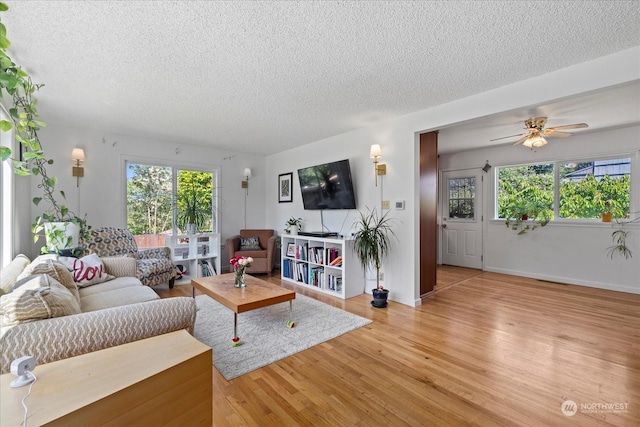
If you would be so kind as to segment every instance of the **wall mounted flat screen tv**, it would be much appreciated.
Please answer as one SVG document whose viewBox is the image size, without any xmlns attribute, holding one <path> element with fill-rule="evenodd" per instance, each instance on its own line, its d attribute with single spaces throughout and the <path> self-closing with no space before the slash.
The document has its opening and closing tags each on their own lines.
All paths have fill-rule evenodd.
<svg viewBox="0 0 640 427">
<path fill-rule="evenodd" d="M 350 168 L 349 159 L 338 161 L 300 169 L 299 168 L 298 173 L 304 208 L 306 210 L 343 209 L 356 209 L 356 204 Z"/>
</svg>

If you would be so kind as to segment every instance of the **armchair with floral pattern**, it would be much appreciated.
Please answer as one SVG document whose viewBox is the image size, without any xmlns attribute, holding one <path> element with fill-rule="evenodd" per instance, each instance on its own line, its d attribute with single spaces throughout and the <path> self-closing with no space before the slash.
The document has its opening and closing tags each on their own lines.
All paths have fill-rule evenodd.
<svg viewBox="0 0 640 427">
<path fill-rule="evenodd" d="M 133 235 L 129 230 L 115 227 L 102 227 L 91 231 L 92 237 L 86 247 L 86 253 L 95 253 L 102 257 L 127 256 L 136 259 L 137 269 L 136 277 L 145 285 L 152 286 L 169 282 L 169 288 L 173 288 L 176 275 L 176 268 L 171 258 L 171 251 L 169 247 L 146 248 L 138 248 Z"/>
</svg>

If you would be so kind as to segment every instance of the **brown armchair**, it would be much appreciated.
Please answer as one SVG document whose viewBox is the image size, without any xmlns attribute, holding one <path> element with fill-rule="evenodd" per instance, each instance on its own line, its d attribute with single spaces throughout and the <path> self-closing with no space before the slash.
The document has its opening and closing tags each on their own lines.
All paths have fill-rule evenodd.
<svg viewBox="0 0 640 427">
<path fill-rule="evenodd" d="M 271 273 L 275 265 L 275 247 L 276 237 L 273 229 L 242 229 L 238 235 L 229 237 L 226 241 L 229 257 L 239 256 L 252 257 L 254 261 L 251 267 L 247 269 L 247 273 Z M 252 248 L 246 246 L 242 247 L 241 242 L 249 243 L 250 239 L 257 237 L 259 245 Z"/>
</svg>

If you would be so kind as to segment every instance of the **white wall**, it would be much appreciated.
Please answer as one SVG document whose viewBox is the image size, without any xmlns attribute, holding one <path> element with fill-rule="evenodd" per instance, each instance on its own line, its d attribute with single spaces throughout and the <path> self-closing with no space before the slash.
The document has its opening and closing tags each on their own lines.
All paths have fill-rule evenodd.
<svg viewBox="0 0 640 427">
<path fill-rule="evenodd" d="M 306 230 L 320 229 L 320 216 L 317 211 L 303 211 L 296 174 L 298 168 L 346 158 L 350 159 L 359 209 L 378 207 L 381 200 L 406 200 L 406 210 L 391 212 L 399 222 L 396 231 L 398 241 L 392 254 L 383 267 L 386 288 L 390 289 L 390 299 L 411 306 L 419 304 L 419 266 L 416 261 L 419 253 L 419 221 L 418 134 L 425 131 L 441 129 L 462 121 L 506 111 L 526 105 L 536 105 L 552 100 L 640 79 L 640 46 L 628 50 L 473 96 L 319 141 L 267 157 L 221 151 L 216 149 L 121 135 L 106 135 L 99 131 L 47 128 L 41 132 L 46 150 L 57 162 L 51 169 L 60 180 L 60 187 L 68 192 L 68 205 L 80 213 L 87 212 L 91 225 L 124 225 L 124 185 L 123 156 L 139 156 L 154 159 L 194 161 L 198 164 L 219 165 L 221 169 L 222 201 L 221 229 L 224 237 L 234 233 L 243 226 L 244 194 L 239 187 L 244 167 L 251 167 L 253 171 L 249 192 L 247 226 L 273 228 L 280 231 L 290 216 L 303 217 Z M 325 212 L 325 225 L 333 231 L 349 235 L 356 211 Z M 387 164 L 387 174 L 378 188 L 373 186 L 373 165 L 368 156 L 370 144 L 379 143 L 383 151 L 381 161 Z M 83 147 L 86 153 L 85 176 L 77 190 L 71 173 L 70 152 L 75 147 Z M 278 174 L 294 172 L 293 203 L 277 203 Z M 631 263 L 618 265 L 611 281 L 620 284 L 628 283 L 635 270 L 626 272 Z M 545 249 L 560 256 L 566 249 L 566 244 L 559 233 L 562 244 Z M 515 261 L 509 267 L 527 272 L 527 268 Z M 557 267 L 549 273 L 554 277 L 564 276 Z M 482 164 L 488 157 L 483 153 L 474 165 Z M 488 238 L 489 250 L 498 251 Z M 176 156 L 175 148 L 180 145 L 183 150 Z M 32 195 L 38 194 L 32 179 Z M 496 252 L 492 257 L 499 260 L 502 253 Z M 599 283 L 604 281 L 599 276 L 591 279 Z M 609 230 L 599 230 L 605 239 Z M 507 239 L 496 232 L 491 236 Z M 31 208 L 31 219 L 38 211 Z M 549 232 L 555 228 L 550 226 L 542 232 Z M 445 145 L 447 140 L 440 140 L 440 147 Z"/>
<path fill-rule="evenodd" d="M 440 169 L 444 171 L 481 167 L 487 159 L 494 168 L 485 175 L 484 192 L 484 247 L 484 270 L 537 278 L 564 283 L 583 285 L 628 292 L 640 293 L 640 262 L 636 261 L 640 254 L 640 226 L 634 225 L 627 226 L 632 232 L 627 244 L 636 257 L 628 260 L 618 257 L 611 259 L 607 256 L 607 247 L 612 245 L 611 235 L 614 225 L 594 220 L 564 222 L 553 221 L 545 227 L 520 236 L 506 227 L 503 220 L 491 220 L 495 215 L 495 167 L 522 163 L 568 161 L 600 156 L 619 155 L 632 158 L 633 171 L 631 212 L 640 212 L 640 126 L 627 128 L 579 134 L 566 139 L 550 139 L 548 145 L 536 151 L 521 147 L 505 146 L 489 149 L 462 152 L 440 156 Z"/>
<path fill-rule="evenodd" d="M 126 227 L 125 186 L 125 158 L 154 160 L 184 167 L 218 168 L 220 172 L 219 184 L 220 188 L 219 200 L 220 218 L 219 223 L 223 241 L 244 227 L 244 216 L 245 190 L 241 188 L 242 174 L 245 167 L 253 169 L 247 201 L 247 228 L 265 228 L 265 182 L 264 157 L 252 154 L 229 152 L 207 147 L 114 134 L 107 134 L 94 130 L 48 127 L 39 132 L 45 152 L 55 160 L 50 169 L 50 175 L 56 175 L 59 181 L 57 188 L 66 192 L 66 205 L 78 215 L 87 214 L 89 224 L 94 227 L 107 226 Z M 80 179 L 80 186 L 76 187 L 76 178 L 71 176 L 72 161 L 71 152 L 76 146 L 85 150 L 85 176 Z M 33 196 L 41 194 L 36 187 L 38 180 L 34 176 L 31 180 L 31 191 Z M 38 207 L 31 205 L 30 222 L 40 211 Z M 37 254 L 40 245 L 33 247 L 31 255 Z M 222 265 L 226 265 L 226 251 L 223 251 Z M 179 146 L 180 152 L 175 152 Z"/>
<path fill-rule="evenodd" d="M 628 50 L 463 99 L 373 125 L 369 127 L 317 141 L 298 148 L 266 157 L 267 188 L 266 210 L 268 227 L 282 230 L 285 220 L 291 216 L 302 217 L 308 230 L 319 229 L 319 216 L 317 212 L 303 210 L 298 182 L 294 179 L 294 203 L 280 204 L 277 200 L 277 180 L 279 173 L 296 172 L 298 168 L 346 158 L 350 159 L 356 188 L 358 208 L 363 209 L 367 206 L 379 206 L 380 198 L 406 201 L 406 210 L 392 212 L 400 222 L 396 231 L 399 240 L 391 257 L 384 263 L 385 279 L 384 286 L 389 289 L 391 300 L 413 306 L 420 304 L 419 291 L 419 266 L 416 261 L 419 256 L 419 203 L 418 134 L 425 131 L 441 129 L 463 121 L 511 110 L 525 105 L 536 105 L 556 99 L 640 79 L 640 68 L 637 60 L 640 55 L 640 46 Z M 383 179 L 383 187 L 373 187 L 373 166 L 368 156 L 370 144 L 381 144 L 383 156 L 381 160 L 387 164 L 387 175 Z M 325 222 L 332 231 L 340 231 L 345 211 L 325 215 Z M 618 273 L 615 283 L 629 283 L 626 273 Z M 483 155 L 472 164 L 482 166 L 487 157 Z M 561 255 L 566 247 L 546 249 Z M 346 220 L 347 227 L 352 223 L 355 212 L 351 212 Z M 439 147 L 445 146 L 447 140 L 439 140 Z M 557 276 L 562 275 L 554 270 L 550 274 Z M 601 230 L 605 238 L 607 230 Z"/>
</svg>

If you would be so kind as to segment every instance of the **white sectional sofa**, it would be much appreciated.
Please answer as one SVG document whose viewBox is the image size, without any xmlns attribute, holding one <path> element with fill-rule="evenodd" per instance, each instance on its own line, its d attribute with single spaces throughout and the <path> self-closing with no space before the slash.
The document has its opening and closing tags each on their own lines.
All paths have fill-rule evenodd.
<svg viewBox="0 0 640 427">
<path fill-rule="evenodd" d="M 123 257 L 101 258 L 109 280 L 80 288 L 75 281 L 74 272 L 69 270 L 56 255 L 39 256 L 32 263 L 25 255 L 19 255 L 0 272 L 0 349 L 2 353 L 0 363 L 0 373 L 9 372 L 11 361 L 25 355 L 35 356 L 38 365 L 186 328 L 192 334 L 196 310 L 193 298 L 181 297 L 160 299 L 154 290 L 142 284 L 136 277 L 136 262 L 134 258 Z"/>
</svg>

